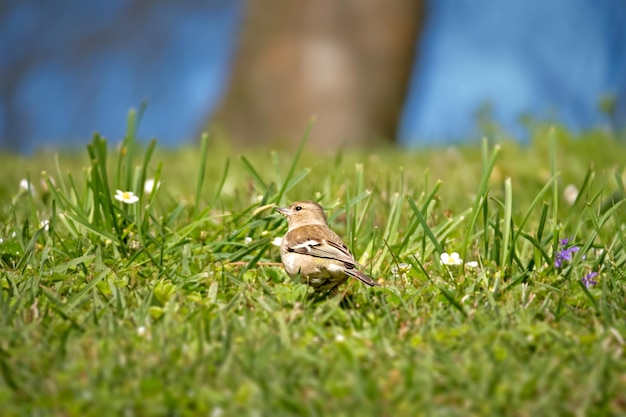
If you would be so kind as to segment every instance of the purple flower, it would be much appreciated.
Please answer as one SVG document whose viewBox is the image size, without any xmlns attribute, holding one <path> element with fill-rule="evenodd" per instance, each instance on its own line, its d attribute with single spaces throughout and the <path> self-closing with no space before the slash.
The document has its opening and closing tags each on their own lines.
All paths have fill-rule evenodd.
<svg viewBox="0 0 626 417">
<path fill-rule="evenodd" d="M 564 239 L 560 240 L 560 248 L 555 254 L 554 264 L 555 268 L 559 269 L 563 266 L 564 262 L 571 262 L 573 258 L 574 254 L 581 249 L 577 246 L 565 247 L 569 241 L 568 237 Z"/>
<path fill-rule="evenodd" d="M 598 276 L 598 272 L 591 272 L 581 279 L 582 283 L 586 286 L 584 287 L 588 288 L 591 286 L 597 285 L 598 282 L 594 279 Z"/>
</svg>

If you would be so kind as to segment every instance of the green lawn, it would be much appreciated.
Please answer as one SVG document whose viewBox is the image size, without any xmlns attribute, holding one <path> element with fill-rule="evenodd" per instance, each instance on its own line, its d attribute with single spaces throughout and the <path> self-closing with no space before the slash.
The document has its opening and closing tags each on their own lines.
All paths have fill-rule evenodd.
<svg viewBox="0 0 626 417">
<path fill-rule="evenodd" d="M 197 147 L 176 150 L 137 146 L 132 131 L 120 146 L 95 138 L 86 152 L 43 153 L 27 157 L 2 155 L 0 223 L 0 415 L 5 416 L 177 415 L 190 416 L 449 416 L 624 415 L 626 411 L 626 250 L 624 187 L 626 146 L 610 133 L 596 132 L 576 138 L 563 130 L 537 129 L 529 145 L 479 143 L 468 147 L 422 150 L 385 148 L 328 154 L 271 149 L 237 150 L 206 137 Z M 337 298 L 314 297 L 305 285 L 292 283 L 280 266 L 275 239 L 286 233 L 286 221 L 271 208 L 300 199 L 319 200 L 328 210 L 330 223 L 382 287 L 369 289 L 357 282 L 348 283 Z M 140 200 L 130 205 L 115 199 L 116 190 L 133 191 Z M 459 265 L 443 265 L 440 254 L 456 252 L 464 261 Z M 160 186 L 144 191 L 146 179 L 154 179 Z"/>
</svg>

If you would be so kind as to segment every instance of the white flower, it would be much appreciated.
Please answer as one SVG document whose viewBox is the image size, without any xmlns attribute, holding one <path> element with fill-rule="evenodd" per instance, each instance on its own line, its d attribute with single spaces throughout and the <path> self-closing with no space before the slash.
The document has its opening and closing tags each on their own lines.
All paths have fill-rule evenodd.
<svg viewBox="0 0 626 417">
<path fill-rule="evenodd" d="M 397 278 L 405 275 L 411 270 L 412 266 L 412 265 L 405 263 L 399 263 L 401 264 L 394 265 L 391 269 L 392 275 Z"/>
<path fill-rule="evenodd" d="M 25 190 L 23 191 L 28 191 L 30 185 L 27 179 L 21 179 L 19 185 L 20 189 Z"/>
<path fill-rule="evenodd" d="M 147 179 L 144 184 L 144 192 L 147 194 L 151 194 L 154 188 L 158 189 L 162 183 L 159 181 L 155 183 L 155 180 L 151 178 L 152 179 Z"/>
<path fill-rule="evenodd" d="M 339 333 L 335 337 L 335 341 L 340 343 L 345 341 L 345 337 L 344 335 Z"/>
<path fill-rule="evenodd" d="M 570 206 L 574 204 L 578 196 L 579 192 L 579 191 L 575 185 L 571 184 L 570 184 L 565 187 L 563 194 L 565 200 Z"/>
<path fill-rule="evenodd" d="M 25 192 L 29 192 L 33 195 L 35 195 L 35 192 L 33 184 L 31 183 L 26 179 L 22 179 L 19 184 L 20 191 Z"/>
<path fill-rule="evenodd" d="M 49 220 L 42 220 L 39 225 L 41 227 L 39 228 L 43 228 L 46 231 L 50 230 L 49 229 Z"/>
<path fill-rule="evenodd" d="M 478 268 L 479 265 L 477 261 L 470 261 L 465 263 L 465 267 L 469 269 L 474 269 Z"/>
<path fill-rule="evenodd" d="M 250 236 L 246 236 L 244 239 L 244 243 L 246 244 L 250 244 L 252 242 L 252 238 Z"/>
<path fill-rule="evenodd" d="M 460 265 L 462 262 L 462 260 L 457 252 L 453 252 L 450 254 L 443 252 L 440 256 L 440 258 L 441 264 L 446 265 Z"/>
<path fill-rule="evenodd" d="M 146 334 L 147 330 L 145 326 L 139 326 L 137 329 L 137 335 L 140 336 L 144 336 Z"/>
<path fill-rule="evenodd" d="M 131 250 L 135 251 L 141 248 L 141 244 L 138 240 L 134 239 L 133 239 L 129 241 L 128 246 Z"/>
<path fill-rule="evenodd" d="M 132 191 L 126 191 L 116 190 L 116 192 L 115 199 L 119 201 L 123 202 L 127 204 L 133 204 L 139 201 L 139 197 L 135 195 Z"/>
<path fill-rule="evenodd" d="M 224 414 L 224 410 L 220 407 L 218 406 L 214 408 L 213 409 L 210 414 L 210 417 L 222 417 Z"/>
<path fill-rule="evenodd" d="M 281 247 L 282 243 L 282 239 L 281 237 L 277 237 L 273 239 L 272 244 L 273 245 L 279 247 Z"/>
</svg>

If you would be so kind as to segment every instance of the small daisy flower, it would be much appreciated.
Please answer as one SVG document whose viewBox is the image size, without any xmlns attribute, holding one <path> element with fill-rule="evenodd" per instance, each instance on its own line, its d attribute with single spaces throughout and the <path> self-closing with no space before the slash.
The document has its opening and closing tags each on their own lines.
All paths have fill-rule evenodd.
<svg viewBox="0 0 626 417">
<path fill-rule="evenodd" d="M 139 201 L 139 197 L 135 195 L 132 191 L 126 191 L 116 190 L 116 192 L 115 199 L 119 201 L 123 202 L 127 204 L 133 204 Z"/>
<path fill-rule="evenodd" d="M 578 188 L 574 185 L 570 184 L 565 187 L 565 188 L 563 192 L 563 196 L 568 205 L 572 206 L 575 202 L 578 196 L 579 192 Z"/>
<path fill-rule="evenodd" d="M 145 326 L 139 326 L 137 329 L 137 334 L 138 336 L 142 336 L 146 335 L 147 331 L 147 330 Z"/>
<path fill-rule="evenodd" d="M 412 265 L 405 263 L 399 263 L 401 264 L 394 265 L 391 269 L 392 275 L 397 278 L 405 276 L 411 269 Z"/>
<path fill-rule="evenodd" d="M 457 252 L 453 252 L 449 254 L 445 252 L 440 255 L 440 260 L 441 264 L 445 265 L 452 266 L 460 265 L 463 261 L 460 257 L 460 256 Z"/>
<path fill-rule="evenodd" d="M 41 227 L 39 228 L 43 228 L 46 231 L 50 230 L 49 229 L 49 220 L 42 220 L 39 225 Z"/>
<path fill-rule="evenodd" d="M 244 243 L 246 244 L 250 244 L 252 242 L 252 238 L 250 236 L 246 236 L 244 239 Z"/>
<path fill-rule="evenodd" d="M 224 415 L 224 411 L 223 408 L 222 408 L 218 406 L 218 407 L 213 408 L 213 409 L 210 414 L 210 417 L 221 417 Z"/>
<path fill-rule="evenodd" d="M 479 265 L 477 261 L 469 261 L 465 263 L 465 267 L 469 269 L 474 269 L 478 268 Z"/>
<path fill-rule="evenodd" d="M 272 244 L 272 245 L 277 247 L 281 247 L 282 243 L 282 237 L 277 237 L 273 239 Z"/>
<path fill-rule="evenodd" d="M 33 184 L 31 183 L 26 179 L 22 179 L 19 184 L 20 191 L 23 192 L 30 192 L 34 197 L 35 193 L 35 192 Z"/>
<path fill-rule="evenodd" d="M 154 188 L 158 189 L 162 183 L 159 181 L 155 183 L 155 181 L 152 177 L 151 179 L 147 179 L 144 184 L 144 192 L 147 194 L 151 194 Z"/>
</svg>

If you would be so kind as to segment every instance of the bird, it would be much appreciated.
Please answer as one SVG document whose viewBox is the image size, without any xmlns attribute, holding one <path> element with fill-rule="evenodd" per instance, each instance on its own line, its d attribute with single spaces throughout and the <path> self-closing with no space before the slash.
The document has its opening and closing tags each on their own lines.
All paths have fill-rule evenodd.
<svg viewBox="0 0 626 417">
<path fill-rule="evenodd" d="M 324 210 L 318 203 L 311 201 L 297 201 L 287 207 L 275 208 L 277 212 L 286 217 L 288 222 L 288 230 L 282 240 L 280 251 L 282 263 L 288 275 L 293 278 L 299 277 L 301 282 L 307 284 L 317 291 L 334 291 L 350 277 L 355 278 L 369 286 L 380 286 L 375 280 L 357 269 L 362 268 L 342 240 L 328 225 Z"/>
</svg>

